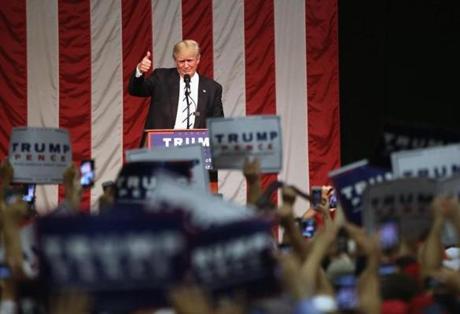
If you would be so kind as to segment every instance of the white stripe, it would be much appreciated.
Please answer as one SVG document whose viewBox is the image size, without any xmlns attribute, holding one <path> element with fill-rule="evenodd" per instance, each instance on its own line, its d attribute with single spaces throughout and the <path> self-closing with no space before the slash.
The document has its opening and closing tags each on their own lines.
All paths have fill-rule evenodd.
<svg viewBox="0 0 460 314">
<path fill-rule="evenodd" d="M 244 116 L 246 112 L 245 83 L 245 61 L 244 38 L 244 4 L 243 0 L 229 0 L 225 1 L 213 1 L 213 15 L 214 77 L 223 87 L 223 103 L 225 116 Z M 219 192 L 223 194 L 226 199 L 231 199 L 237 203 L 244 204 L 246 201 L 246 184 L 243 176 L 240 171 L 221 171 L 219 173 Z"/>
<path fill-rule="evenodd" d="M 152 31 L 153 41 L 153 64 L 154 68 L 161 67 L 175 67 L 175 66 L 172 56 L 172 51 L 174 44 L 182 40 L 182 19 L 181 0 L 152 0 L 152 17 L 153 21 L 152 25 L 153 29 Z"/>
<path fill-rule="evenodd" d="M 92 212 L 96 207 L 98 198 L 102 192 L 101 183 L 110 180 L 115 180 L 118 172 L 122 165 L 123 154 L 122 150 L 123 126 L 123 100 L 122 53 L 121 6 L 120 1 L 116 0 L 97 1 L 93 0 L 91 4 L 91 61 L 92 95 L 91 99 L 92 125 L 91 139 L 92 147 L 92 156 L 95 160 L 96 172 L 96 183 L 91 192 L 91 204 Z"/>
<path fill-rule="evenodd" d="M 26 4 L 27 24 L 27 114 L 28 126 L 43 127 L 59 127 L 59 122 L 58 63 L 58 23 L 57 0 L 46 0 L 40 1 L 28 0 Z M 38 211 L 43 212 L 57 205 L 58 197 L 57 186 L 53 185 L 40 186 L 37 188 L 36 205 Z"/>
<path fill-rule="evenodd" d="M 281 118 L 283 137 L 283 168 L 280 175 L 280 179 L 305 191 L 309 188 L 308 163 L 307 108 L 306 60 L 305 0 L 293 0 L 291 1 L 274 1 L 275 23 L 276 88 L 276 111 Z M 303 200 L 297 199 L 295 209 L 296 216 L 301 216 L 307 209 L 308 203 Z"/>
</svg>

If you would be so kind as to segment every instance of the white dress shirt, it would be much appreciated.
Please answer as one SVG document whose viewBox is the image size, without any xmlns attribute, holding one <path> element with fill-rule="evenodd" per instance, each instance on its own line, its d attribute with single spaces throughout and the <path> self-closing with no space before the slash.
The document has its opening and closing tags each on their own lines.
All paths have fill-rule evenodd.
<svg viewBox="0 0 460 314">
<path fill-rule="evenodd" d="M 181 76 L 180 81 L 179 91 L 178 108 L 174 128 L 175 129 L 187 129 L 187 103 L 185 93 L 185 83 L 183 78 Z M 189 110 L 189 128 L 193 128 L 195 120 L 195 112 L 197 108 L 198 94 L 199 76 L 196 72 L 191 78 L 190 82 L 190 86 L 189 103 L 190 103 Z"/>
</svg>

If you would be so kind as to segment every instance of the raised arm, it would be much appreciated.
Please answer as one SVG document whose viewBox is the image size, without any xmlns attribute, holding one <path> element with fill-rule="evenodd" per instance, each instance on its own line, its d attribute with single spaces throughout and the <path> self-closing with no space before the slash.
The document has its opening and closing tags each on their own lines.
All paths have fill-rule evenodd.
<svg viewBox="0 0 460 314">
<path fill-rule="evenodd" d="M 10 188 L 10 186 L 13 176 L 13 169 L 8 160 L 5 160 L 0 167 L 1 182 L 0 209 L 0 214 L 1 236 L 5 252 L 5 259 L 13 274 L 13 280 L 23 276 L 22 267 L 22 263 L 23 259 L 20 238 L 19 226 L 27 215 L 27 204 L 18 196 L 10 197 L 7 201 L 5 191 Z"/>
<path fill-rule="evenodd" d="M 55 214 L 60 215 L 72 215 L 78 213 L 80 209 L 82 192 L 82 188 L 80 182 L 80 176 L 76 166 L 72 164 L 68 167 L 64 173 L 64 179 L 63 183 L 64 187 L 64 196 L 65 194 L 64 202 L 60 204 L 54 212 Z"/>
<path fill-rule="evenodd" d="M 260 166 L 260 162 L 258 158 L 254 158 L 253 160 L 246 159 L 244 164 L 243 173 L 245 177 L 247 185 L 247 205 L 255 205 L 257 200 L 259 199 L 262 194 L 261 182 Z"/>
<path fill-rule="evenodd" d="M 293 251 L 300 259 L 302 262 L 307 257 L 308 251 L 308 244 L 302 235 L 295 220 L 293 207 L 296 199 L 296 193 L 293 188 L 289 186 L 282 187 L 282 205 L 278 208 L 277 213 L 280 223 L 284 230 L 284 236 L 288 238 L 293 249 Z"/>
<path fill-rule="evenodd" d="M 144 97 L 150 97 L 153 93 L 153 88 L 154 84 L 153 83 L 154 78 L 153 74 L 150 78 L 146 78 L 147 73 L 152 69 L 151 54 L 149 50 L 141 61 L 140 61 L 135 70 L 132 74 L 130 78 L 128 86 L 128 90 L 129 94 L 133 96 Z"/>
<path fill-rule="evenodd" d="M 429 276 L 433 271 L 437 270 L 441 267 L 444 253 L 443 246 L 441 239 L 445 220 L 443 213 L 443 208 L 445 208 L 449 200 L 444 197 L 438 196 L 433 201 L 431 206 L 433 217 L 432 225 L 425 242 L 422 247 L 420 253 L 420 261 L 422 269 L 422 276 L 425 277 Z"/>
<path fill-rule="evenodd" d="M 371 236 L 367 235 L 361 228 L 349 223 L 345 223 L 345 229 L 350 237 L 355 241 L 359 249 L 367 258 L 366 267 L 360 275 L 357 285 L 357 290 L 359 301 L 359 309 L 361 313 L 377 314 L 380 313 L 381 308 L 380 287 L 378 272 L 380 260 L 380 253 L 378 243 L 377 235 Z"/>
</svg>

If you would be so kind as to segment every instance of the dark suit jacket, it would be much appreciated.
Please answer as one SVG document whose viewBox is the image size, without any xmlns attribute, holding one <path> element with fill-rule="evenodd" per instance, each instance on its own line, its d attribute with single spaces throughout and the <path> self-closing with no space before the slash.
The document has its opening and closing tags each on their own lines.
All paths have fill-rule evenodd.
<svg viewBox="0 0 460 314">
<path fill-rule="evenodd" d="M 135 70 L 129 81 L 129 93 L 134 96 L 145 97 L 151 97 L 151 101 L 144 129 L 173 129 L 177 115 L 179 91 L 179 75 L 176 68 L 160 68 L 154 70 L 150 77 L 146 78 L 142 76 L 138 78 L 135 77 Z M 222 94 L 222 86 L 213 80 L 200 75 L 199 80 L 197 107 L 195 118 L 194 128 L 206 128 L 206 119 L 209 117 L 223 117 Z"/>
</svg>

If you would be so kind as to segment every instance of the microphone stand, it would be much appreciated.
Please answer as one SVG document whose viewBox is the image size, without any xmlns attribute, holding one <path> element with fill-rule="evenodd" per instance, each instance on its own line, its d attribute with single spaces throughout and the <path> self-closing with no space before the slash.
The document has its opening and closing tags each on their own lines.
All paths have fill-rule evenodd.
<svg viewBox="0 0 460 314">
<path fill-rule="evenodd" d="M 190 77 L 187 73 L 185 76 L 184 74 L 185 89 L 185 93 L 187 113 L 186 124 L 187 122 L 187 129 L 190 129 L 190 101 L 189 96 L 191 92 L 190 91 Z"/>
</svg>

